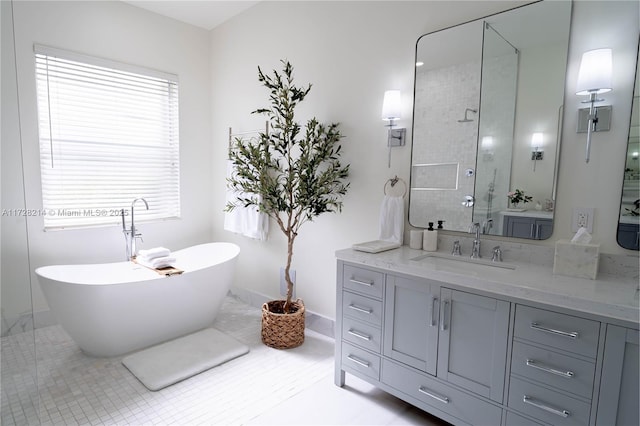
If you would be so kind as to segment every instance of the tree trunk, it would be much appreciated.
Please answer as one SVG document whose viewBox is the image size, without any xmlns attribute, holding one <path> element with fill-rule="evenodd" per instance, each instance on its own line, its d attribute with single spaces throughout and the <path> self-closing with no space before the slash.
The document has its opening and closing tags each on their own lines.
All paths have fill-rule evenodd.
<svg viewBox="0 0 640 426">
<path fill-rule="evenodd" d="M 290 231 L 290 233 L 288 236 L 288 248 L 287 261 L 285 269 L 285 280 L 287 284 L 287 290 L 286 301 L 283 307 L 283 311 L 286 313 L 290 313 L 291 304 L 293 292 L 293 283 L 291 279 L 290 271 L 291 267 L 293 252 L 293 245 L 295 238 L 296 234 Z"/>
</svg>

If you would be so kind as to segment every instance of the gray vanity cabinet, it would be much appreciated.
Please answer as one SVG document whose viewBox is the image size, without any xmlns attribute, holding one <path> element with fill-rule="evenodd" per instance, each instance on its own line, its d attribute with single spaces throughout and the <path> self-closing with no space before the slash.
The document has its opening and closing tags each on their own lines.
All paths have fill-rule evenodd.
<svg viewBox="0 0 640 426">
<path fill-rule="evenodd" d="M 503 236 L 522 238 L 535 239 L 541 240 L 550 238 L 553 230 L 553 219 L 544 219 L 532 217 L 514 216 L 505 215 L 504 219 Z"/>
<path fill-rule="evenodd" d="M 602 376 L 596 421 L 596 425 L 607 426 L 611 425 L 624 426 L 636 426 L 640 424 L 640 419 L 638 401 L 640 401 L 639 384 L 639 331 L 609 324 L 607 327 L 605 348 L 603 361 Z"/>
<path fill-rule="evenodd" d="M 503 398 L 504 380 L 507 350 L 510 303 L 492 298 L 446 288 L 441 288 L 442 307 L 439 336 L 437 376 L 449 382 L 500 403 Z"/>
<path fill-rule="evenodd" d="M 492 297 L 491 293 L 478 294 L 475 289 L 368 265 L 363 263 L 338 260 L 337 277 L 335 384 L 343 387 L 348 372 L 422 409 L 455 425 L 535 426 L 636 426 L 640 424 L 639 406 L 639 332 L 636 325 L 614 323 L 606 316 L 579 313 L 556 305 L 502 300 L 502 296 Z"/>
<path fill-rule="evenodd" d="M 497 425 L 501 424 L 507 351 L 510 303 L 487 297 L 443 287 L 441 282 L 426 279 L 383 272 L 338 261 L 337 315 L 336 332 L 336 367 L 335 384 L 344 386 L 345 372 L 358 376 L 405 400 L 454 424 L 486 424 Z"/>
<path fill-rule="evenodd" d="M 640 247 L 640 228 L 638 224 L 619 223 L 617 236 L 618 242 L 622 247 L 632 250 L 638 250 Z"/>
</svg>

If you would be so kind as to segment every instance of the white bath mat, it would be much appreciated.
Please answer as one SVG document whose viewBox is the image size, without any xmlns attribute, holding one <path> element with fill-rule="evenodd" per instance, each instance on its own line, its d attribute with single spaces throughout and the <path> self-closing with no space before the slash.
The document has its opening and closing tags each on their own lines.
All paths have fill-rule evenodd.
<svg viewBox="0 0 640 426">
<path fill-rule="evenodd" d="M 188 378 L 249 352 L 249 347 L 213 328 L 208 328 L 198 332 L 136 352 L 123 358 L 122 362 L 149 390 L 156 391 L 180 381 Z"/>
</svg>

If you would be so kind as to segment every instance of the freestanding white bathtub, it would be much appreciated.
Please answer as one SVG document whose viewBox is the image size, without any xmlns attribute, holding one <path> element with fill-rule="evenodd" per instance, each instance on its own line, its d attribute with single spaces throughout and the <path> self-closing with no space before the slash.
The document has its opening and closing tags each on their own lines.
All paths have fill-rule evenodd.
<svg viewBox="0 0 640 426">
<path fill-rule="evenodd" d="M 163 276 L 154 271 L 131 262 L 79 265 L 59 265 L 42 267 L 35 270 L 49 307 L 63 328 L 85 353 L 93 356 L 106 357 L 117 356 L 202 329 L 212 324 L 231 285 L 234 276 L 236 260 L 240 250 L 236 244 L 219 242 L 198 245 L 173 252 L 172 256 L 176 257 L 176 267 L 184 271 L 181 275 Z"/>
</svg>

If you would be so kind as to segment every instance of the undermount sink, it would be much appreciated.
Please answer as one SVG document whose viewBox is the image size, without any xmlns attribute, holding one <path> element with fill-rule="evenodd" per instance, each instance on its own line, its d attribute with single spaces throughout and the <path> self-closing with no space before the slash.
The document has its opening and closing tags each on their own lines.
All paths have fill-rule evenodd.
<svg viewBox="0 0 640 426">
<path fill-rule="evenodd" d="M 463 268 L 467 265 L 471 268 L 464 268 L 467 270 L 475 270 L 488 268 L 492 270 L 503 270 L 507 271 L 516 269 L 515 266 L 498 262 L 494 262 L 490 260 L 472 258 L 467 256 L 456 256 L 440 253 L 427 253 L 410 259 L 414 261 L 431 264 L 436 267 Z"/>
</svg>

